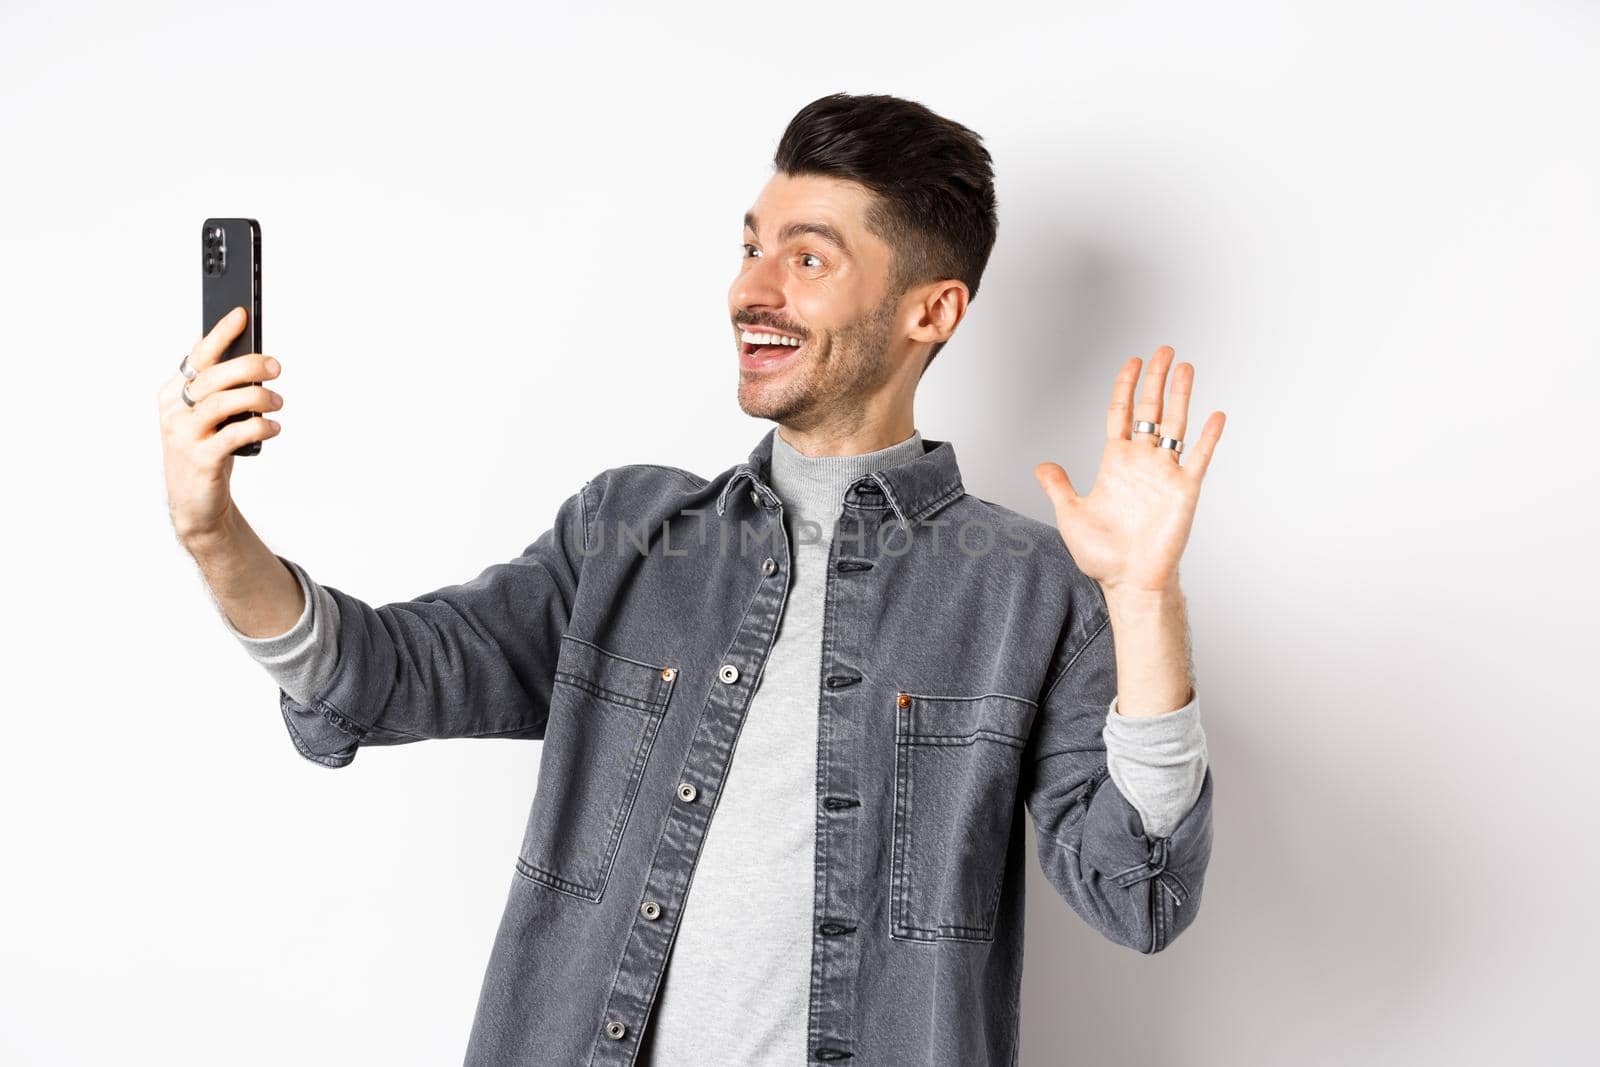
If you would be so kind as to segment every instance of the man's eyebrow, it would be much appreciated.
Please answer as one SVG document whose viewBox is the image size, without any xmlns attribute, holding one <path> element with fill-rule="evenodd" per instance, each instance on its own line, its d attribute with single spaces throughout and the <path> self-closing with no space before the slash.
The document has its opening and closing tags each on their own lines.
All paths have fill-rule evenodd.
<svg viewBox="0 0 1600 1067">
<path fill-rule="evenodd" d="M 853 254 L 848 244 L 835 227 L 823 222 L 795 222 L 784 227 L 778 236 L 778 243 L 783 243 L 801 234 L 812 234 L 827 240 L 848 255 Z M 754 232 L 759 232 L 755 216 L 750 211 L 744 214 L 744 226 Z"/>
</svg>

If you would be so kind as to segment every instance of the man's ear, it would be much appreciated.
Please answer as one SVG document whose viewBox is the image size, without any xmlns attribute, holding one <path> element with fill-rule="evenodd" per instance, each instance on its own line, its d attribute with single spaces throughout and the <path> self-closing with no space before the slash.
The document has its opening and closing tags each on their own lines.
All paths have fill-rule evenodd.
<svg viewBox="0 0 1600 1067">
<path fill-rule="evenodd" d="M 919 316 L 907 335 L 914 341 L 935 344 L 948 341 L 966 312 L 969 293 L 966 284 L 953 278 L 930 283 L 922 288 L 922 297 L 915 305 L 919 310 Z"/>
</svg>

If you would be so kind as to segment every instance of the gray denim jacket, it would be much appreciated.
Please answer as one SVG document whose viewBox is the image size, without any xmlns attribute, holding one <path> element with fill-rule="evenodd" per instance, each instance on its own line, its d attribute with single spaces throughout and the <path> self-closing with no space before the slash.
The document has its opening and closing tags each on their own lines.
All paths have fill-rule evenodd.
<svg viewBox="0 0 1600 1067">
<path fill-rule="evenodd" d="M 951 442 L 926 439 L 924 456 L 867 474 L 848 489 L 828 556 L 820 695 L 809 1061 L 893 1065 L 1016 1064 L 1025 885 L 1024 807 L 1031 814 L 1042 873 L 1077 914 L 1111 941 L 1148 954 L 1163 949 L 1195 919 L 1212 844 L 1212 774 L 1171 836 L 1152 837 L 1108 775 L 1101 729 L 1117 678 L 1104 596 L 1075 566 L 1056 528 L 965 492 Z M 700 849 L 782 613 L 791 568 L 788 535 L 767 477 L 774 427 L 744 461 L 711 478 L 644 462 L 601 470 L 561 504 L 554 524 L 515 559 L 411 600 L 374 607 L 337 588 L 339 666 L 308 705 L 278 694 L 290 736 L 304 757 L 333 768 L 349 765 L 359 747 L 455 736 L 542 739 L 538 782 L 468 1041 L 467 1065 L 635 1064 Z"/>
</svg>

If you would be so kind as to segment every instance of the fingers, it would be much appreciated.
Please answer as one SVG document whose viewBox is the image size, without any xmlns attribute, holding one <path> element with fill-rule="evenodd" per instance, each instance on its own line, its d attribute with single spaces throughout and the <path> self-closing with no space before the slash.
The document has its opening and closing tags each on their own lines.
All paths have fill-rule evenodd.
<svg viewBox="0 0 1600 1067">
<path fill-rule="evenodd" d="M 1202 428 L 1199 440 L 1192 449 L 1186 449 L 1187 460 L 1183 466 L 1197 482 L 1203 478 L 1222 432 L 1226 419 L 1224 412 L 1218 411 L 1212 413 Z"/>
<path fill-rule="evenodd" d="M 219 429 L 195 445 L 196 452 L 202 461 L 213 465 L 219 464 L 242 445 L 274 436 L 281 431 L 281 425 L 275 420 L 261 415 L 233 423 Z"/>
<path fill-rule="evenodd" d="M 281 395 L 263 385 L 244 385 L 217 391 L 197 403 L 193 410 L 190 431 L 194 437 L 204 437 L 226 418 L 240 412 L 263 412 L 274 411 L 282 407 L 283 401 Z"/>
<path fill-rule="evenodd" d="M 1141 363 L 1138 357 L 1130 357 L 1120 369 L 1113 387 L 1111 401 L 1108 410 L 1106 427 L 1108 440 L 1128 440 L 1130 436 L 1134 390 L 1139 374 Z"/>
<path fill-rule="evenodd" d="M 214 325 L 210 331 L 195 344 L 189 355 L 189 366 L 196 371 L 200 371 L 219 362 L 221 355 L 245 328 L 249 313 L 242 307 L 236 307 Z"/>
<path fill-rule="evenodd" d="M 1173 364 L 1175 349 L 1164 344 L 1155 351 L 1146 371 L 1144 385 L 1136 402 L 1133 397 L 1142 362 L 1135 356 L 1124 363 L 1117 376 L 1107 417 L 1107 439 L 1135 440 L 1156 447 L 1161 436 L 1184 441 L 1195 378 L 1195 366 L 1191 363 Z M 1180 465 L 1198 480 L 1203 477 L 1225 422 L 1224 413 L 1216 412 L 1205 422 L 1199 442 L 1183 444 L 1188 461 Z M 1132 424 L 1135 420 L 1157 424 L 1159 434 L 1131 434 Z M 1177 466 L 1181 456 L 1173 449 L 1172 460 Z M 1166 396 L 1169 371 L 1171 378 L 1171 394 Z"/>
<path fill-rule="evenodd" d="M 1194 368 L 1191 363 L 1180 363 L 1173 369 L 1171 391 L 1162 410 L 1159 428 L 1162 436 L 1184 440 L 1189 406 L 1193 388 Z"/>
<path fill-rule="evenodd" d="M 1157 424 L 1167 436 L 1180 436 L 1166 431 L 1166 427 L 1162 425 L 1163 400 L 1168 372 L 1175 354 L 1173 347 L 1164 345 L 1158 348 L 1152 357 L 1145 374 L 1144 384 L 1138 401 L 1134 408 L 1134 421 L 1146 421 Z M 1135 436 L 1136 440 L 1154 447 L 1157 443 L 1157 435 L 1140 434 Z"/>
<path fill-rule="evenodd" d="M 157 404 L 164 418 L 178 418 L 188 409 L 181 396 L 186 384 L 190 400 L 199 401 L 204 394 L 240 380 L 257 381 L 264 376 L 257 370 L 244 379 L 233 377 L 233 372 L 247 370 L 243 365 L 249 357 L 243 356 L 223 362 L 221 355 L 243 330 L 249 315 L 242 307 L 236 307 L 213 327 L 211 331 L 195 343 L 187 357 L 188 367 L 197 374 L 194 380 L 186 382 L 180 370 L 175 370 L 162 384 L 157 393 Z M 229 376 L 219 379 L 214 374 L 219 367 L 231 368 Z M 254 362 L 256 368 L 262 367 L 264 356 Z"/>
<path fill-rule="evenodd" d="M 188 383 L 188 394 L 197 404 L 213 394 L 231 389 L 244 383 L 252 383 L 274 378 L 281 372 L 281 366 L 274 358 L 258 353 L 249 353 L 210 366 L 200 371 L 194 380 Z"/>
</svg>

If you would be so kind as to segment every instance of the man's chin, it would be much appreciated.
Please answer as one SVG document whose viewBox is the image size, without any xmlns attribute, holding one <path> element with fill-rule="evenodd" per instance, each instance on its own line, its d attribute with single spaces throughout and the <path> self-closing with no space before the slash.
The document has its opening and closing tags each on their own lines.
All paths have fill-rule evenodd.
<svg viewBox="0 0 1600 1067">
<path fill-rule="evenodd" d="M 742 378 L 737 393 L 738 404 L 743 412 L 752 417 L 782 421 L 804 406 L 783 391 L 767 388 L 760 384 Z"/>
</svg>

